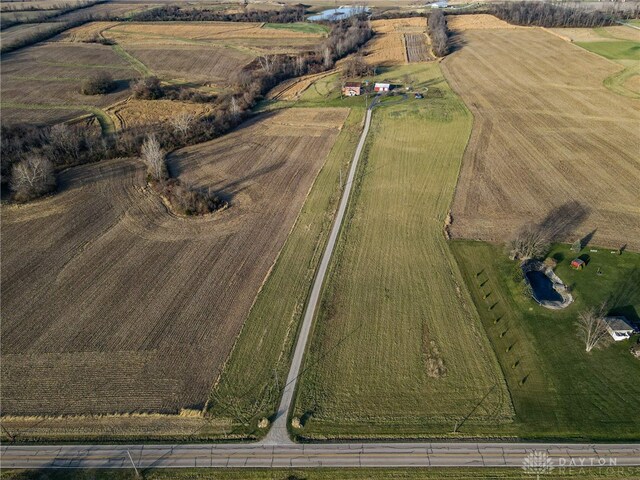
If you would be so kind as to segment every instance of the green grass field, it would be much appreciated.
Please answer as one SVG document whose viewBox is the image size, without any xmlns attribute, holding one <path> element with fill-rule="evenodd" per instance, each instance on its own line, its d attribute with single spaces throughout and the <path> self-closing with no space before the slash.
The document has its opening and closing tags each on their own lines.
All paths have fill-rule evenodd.
<svg viewBox="0 0 640 480">
<path fill-rule="evenodd" d="M 637 322 L 640 309 L 640 254 L 624 252 L 620 257 L 603 248 L 591 253 L 588 248 L 581 252 L 592 257 L 584 271 L 571 270 L 568 263 L 576 256 L 566 245 L 555 246 L 549 255 L 561 260 L 555 271 L 566 284 L 572 286 L 575 302 L 564 310 L 554 311 L 538 306 L 530 297 L 523 294 L 521 285 L 513 278 L 517 263 L 509 261 L 502 247 L 480 242 L 454 241 L 451 246 L 506 378 L 516 411 L 516 423 L 501 429 L 507 434 L 512 433 L 523 437 L 603 440 L 639 439 L 640 419 L 636 413 L 640 408 L 639 386 L 640 362 L 629 354 L 630 341 L 614 343 L 608 341 L 605 348 L 586 353 L 577 333 L 575 321 L 580 311 L 611 297 L 610 304 L 614 313 L 621 313 Z"/>
<path fill-rule="evenodd" d="M 231 419 L 235 427 L 228 434 L 259 436 L 265 434 L 264 430 L 256 431 L 256 424 L 262 416 L 269 416 L 275 413 L 289 368 L 290 357 L 311 282 L 322 253 L 340 195 L 339 180 L 339 170 L 346 172 L 360 134 L 364 108 L 353 108 L 331 152 L 317 178 L 294 227 L 269 277 L 259 294 L 240 335 L 218 385 L 214 388 L 210 398 L 208 414 L 214 417 Z"/>
<path fill-rule="evenodd" d="M 587 50 L 623 65 L 625 68 L 604 79 L 603 85 L 615 93 L 624 96 L 632 98 L 640 98 L 640 92 L 633 82 L 640 73 L 640 42 L 621 39 L 614 36 L 603 28 L 595 28 L 594 31 L 600 36 L 609 40 L 601 41 L 575 42 L 575 44 Z M 630 21 L 630 23 L 635 22 L 639 21 Z"/>
<path fill-rule="evenodd" d="M 362 480 L 529 480 L 536 478 L 518 468 L 394 468 L 358 468 L 338 469 L 334 468 L 312 469 L 254 469 L 250 468 L 234 469 L 199 469 L 184 468 L 180 469 L 161 469 L 142 471 L 140 477 L 130 470 L 57 470 L 37 471 L 33 470 L 21 471 L 3 471 L 0 475 L 1 480 L 127 480 L 131 479 L 156 480 L 174 479 L 183 480 L 331 480 L 339 479 Z M 640 467 L 609 467 L 601 469 L 587 468 L 556 468 L 544 474 L 544 479 L 563 480 L 613 480 L 638 478 Z"/>
<path fill-rule="evenodd" d="M 585 49 L 611 60 L 640 60 L 640 42 L 621 40 L 614 41 L 575 42 L 576 44 Z"/>
<path fill-rule="evenodd" d="M 497 363 L 463 283 L 442 231 L 471 126 L 471 115 L 446 84 L 437 64 L 420 64 L 384 72 L 385 77 L 398 82 L 409 73 L 417 89 L 430 88 L 426 98 L 383 106 L 374 111 L 372 126 L 348 212 L 321 301 L 299 387 L 295 415 L 302 417 L 306 427 L 297 433 L 304 437 L 413 436 L 447 434 L 460 422 L 462 432 L 472 425 L 493 425 L 511 421 L 513 412 L 509 396 Z M 428 373 L 440 369 L 438 379 Z"/>
<path fill-rule="evenodd" d="M 304 33 L 315 34 L 325 34 L 329 32 L 329 28 L 327 26 L 319 24 L 307 22 L 299 22 L 295 23 L 268 23 L 264 24 L 263 28 L 280 29 L 290 30 Z"/>
</svg>

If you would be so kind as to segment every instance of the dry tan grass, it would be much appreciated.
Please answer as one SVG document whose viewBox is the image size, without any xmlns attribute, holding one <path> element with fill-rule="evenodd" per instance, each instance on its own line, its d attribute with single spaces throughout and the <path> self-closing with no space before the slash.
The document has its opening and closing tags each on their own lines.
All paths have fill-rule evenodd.
<svg viewBox="0 0 640 480">
<path fill-rule="evenodd" d="M 627 243 L 631 249 L 640 250 L 640 205 L 638 198 L 640 171 L 638 136 L 640 101 L 614 94 L 603 86 L 603 80 L 619 70 L 613 63 L 582 50 L 540 29 L 465 31 L 463 48 L 449 56 L 443 63 L 448 80 L 474 113 L 475 125 L 465 157 L 453 206 L 452 234 L 457 237 L 505 241 L 525 222 L 540 219 L 561 205 L 576 200 L 592 211 L 576 233 L 582 235 L 595 230 L 594 243 L 614 247 Z"/>
<path fill-rule="evenodd" d="M 159 440 L 181 438 L 194 435 L 218 434 L 231 431 L 232 428 L 229 423 L 222 420 L 210 418 L 205 419 L 196 415 L 125 414 L 121 415 L 92 415 L 51 417 L 35 416 L 3 416 L 1 422 L 3 429 L 1 438 L 5 441 L 9 440 L 8 433 L 20 441 L 48 439 L 63 441 L 83 439 L 96 441 L 107 438 L 120 437 L 135 439 L 144 439 L 155 438 Z"/>
<path fill-rule="evenodd" d="M 110 34 L 138 35 L 163 37 L 170 37 L 202 41 L 215 40 L 246 39 L 244 38 L 260 39 L 321 38 L 321 35 L 301 32 L 292 30 L 263 28 L 261 23 L 220 22 L 161 22 L 157 23 L 131 23 L 123 24 L 111 30 Z"/>
<path fill-rule="evenodd" d="M 145 188 L 145 170 L 140 160 L 113 160 L 66 170 L 59 178 L 60 191 L 54 196 L 23 206 L 4 207 L 2 218 L 2 369 L 1 373 L 3 413 L 14 415 L 61 415 L 136 412 L 178 413 L 182 408 L 201 409 L 259 290 L 293 224 L 308 192 L 348 113 L 346 109 L 294 109 L 264 115 L 220 139 L 180 150 L 169 158 L 170 170 L 185 182 L 214 189 L 230 200 L 230 208 L 209 216 L 189 219 L 172 216 L 155 194 Z"/>
<path fill-rule="evenodd" d="M 487 29 L 515 29 L 522 28 L 508 23 L 492 15 L 484 14 L 475 14 L 471 15 L 453 15 L 447 17 L 447 24 L 450 30 L 459 31 Z"/>
<path fill-rule="evenodd" d="M 196 103 L 167 100 L 137 100 L 132 98 L 106 109 L 111 118 L 118 129 L 167 122 L 179 115 L 187 113 L 193 114 L 197 117 L 204 116 L 212 111 L 211 105 L 204 103 Z"/>
<path fill-rule="evenodd" d="M 375 33 L 375 37 L 365 45 L 364 50 L 365 59 L 368 64 L 386 66 L 399 65 L 407 63 L 407 55 L 404 38 L 404 33 L 415 33 L 424 32 L 426 28 L 426 22 L 424 18 L 415 17 L 413 18 L 387 20 L 376 20 L 372 22 L 372 27 Z"/>
<path fill-rule="evenodd" d="M 283 100 L 290 101 L 298 99 L 302 93 L 320 78 L 336 73 L 335 69 L 334 69 L 316 74 L 312 74 L 288 80 L 275 87 L 267 94 L 266 98 L 272 100 Z"/>
<path fill-rule="evenodd" d="M 102 32 L 119 24 L 119 22 L 99 21 L 95 22 L 91 22 L 68 30 L 62 33 L 57 39 L 57 40 L 65 42 L 82 42 L 100 36 Z"/>
<path fill-rule="evenodd" d="M 623 26 L 614 26 L 595 29 L 587 28 L 551 28 L 547 30 L 561 37 L 573 42 L 601 42 L 623 40 L 640 41 L 640 30 L 638 30 Z"/>
</svg>

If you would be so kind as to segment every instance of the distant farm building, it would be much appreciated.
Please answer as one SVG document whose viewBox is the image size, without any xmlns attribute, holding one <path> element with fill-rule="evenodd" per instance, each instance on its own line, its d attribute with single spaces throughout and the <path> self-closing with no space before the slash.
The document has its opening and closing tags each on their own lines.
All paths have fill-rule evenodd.
<svg viewBox="0 0 640 480">
<path fill-rule="evenodd" d="M 634 331 L 634 328 L 629 324 L 624 316 L 611 316 L 609 317 L 605 317 L 604 321 L 605 321 L 607 330 L 612 337 L 615 341 L 619 341 L 624 340 L 630 338 Z"/>
<path fill-rule="evenodd" d="M 374 87 L 374 91 L 377 92 L 386 92 L 390 91 L 391 87 L 392 86 L 388 83 L 375 83 Z"/>
<path fill-rule="evenodd" d="M 361 95 L 361 87 L 362 89 L 361 83 L 357 82 L 348 82 L 343 85 L 342 91 L 343 95 L 348 96 L 357 96 Z"/>
<path fill-rule="evenodd" d="M 585 265 L 585 264 L 584 260 L 577 258 L 571 261 L 571 267 L 577 270 L 582 270 Z"/>
</svg>

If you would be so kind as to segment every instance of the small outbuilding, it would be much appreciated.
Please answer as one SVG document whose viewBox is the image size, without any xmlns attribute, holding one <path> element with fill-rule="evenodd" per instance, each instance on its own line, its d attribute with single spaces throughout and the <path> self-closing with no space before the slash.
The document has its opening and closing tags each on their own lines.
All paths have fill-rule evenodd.
<svg viewBox="0 0 640 480">
<path fill-rule="evenodd" d="M 580 259 L 581 258 L 576 258 L 571 261 L 571 268 L 573 268 L 577 270 L 581 270 L 584 268 L 585 264 L 584 260 Z"/>
<path fill-rule="evenodd" d="M 374 91 L 377 92 L 386 92 L 390 91 L 391 87 L 391 84 L 387 83 L 375 83 L 374 87 Z"/>
<path fill-rule="evenodd" d="M 634 328 L 628 323 L 627 319 L 623 316 L 608 316 L 610 317 L 605 317 L 604 321 L 605 321 L 607 330 L 612 337 L 616 341 L 621 341 L 630 338 L 634 332 Z"/>
<path fill-rule="evenodd" d="M 357 82 L 346 82 L 342 88 L 342 91 L 343 95 L 351 97 L 353 96 L 357 96 L 361 95 L 361 91 L 362 87 L 361 83 Z"/>
</svg>

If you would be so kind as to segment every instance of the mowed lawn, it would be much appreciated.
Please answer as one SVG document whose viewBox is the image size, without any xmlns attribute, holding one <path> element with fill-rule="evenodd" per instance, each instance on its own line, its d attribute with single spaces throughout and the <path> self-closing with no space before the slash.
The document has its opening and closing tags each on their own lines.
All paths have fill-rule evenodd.
<svg viewBox="0 0 640 480">
<path fill-rule="evenodd" d="M 512 420 L 513 410 L 504 381 L 447 243 L 443 229 L 472 122 L 470 113 L 448 87 L 437 65 L 419 65 L 385 71 L 386 77 L 397 82 L 408 72 L 418 87 L 430 86 L 426 100 L 389 101 L 374 111 L 372 127 L 346 219 L 323 295 L 306 358 L 294 414 L 302 418 L 304 428 L 296 433 L 304 437 L 414 436 L 450 433 L 458 422 L 460 432 L 469 431 L 475 425 L 495 425 Z"/>
<path fill-rule="evenodd" d="M 628 349 L 636 340 L 614 343 L 607 337 L 604 348 L 586 353 L 575 323 L 580 311 L 608 299 L 612 314 L 621 314 L 638 323 L 640 309 L 640 254 L 625 252 L 621 255 L 610 254 L 610 250 L 591 247 L 580 252 L 591 257 L 584 271 L 573 271 L 569 266 L 571 260 L 577 256 L 565 245 L 556 246 L 549 255 L 561 261 L 555 271 L 565 283 L 571 286 L 575 302 L 564 310 L 554 311 L 539 306 L 527 295 L 523 294 L 521 285 L 513 278 L 517 263 L 509 261 L 502 247 L 481 242 L 467 241 L 453 241 L 452 247 L 506 377 L 516 411 L 516 423 L 496 432 L 515 433 L 522 437 L 612 441 L 640 439 L 640 382 L 640 361 L 632 357 Z"/>
</svg>

